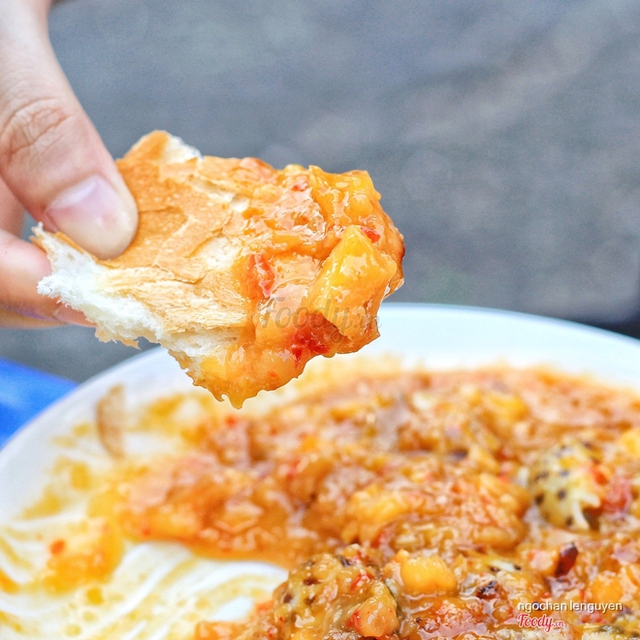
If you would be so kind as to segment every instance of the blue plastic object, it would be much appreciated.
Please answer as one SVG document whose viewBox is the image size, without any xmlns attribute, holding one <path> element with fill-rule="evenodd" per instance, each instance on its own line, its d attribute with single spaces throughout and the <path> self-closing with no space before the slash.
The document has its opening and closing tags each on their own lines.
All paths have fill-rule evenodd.
<svg viewBox="0 0 640 640">
<path fill-rule="evenodd" d="M 0 359 L 0 449 L 17 429 L 53 402 L 75 387 L 76 383 L 67 379 L 51 375 L 23 365 Z"/>
</svg>

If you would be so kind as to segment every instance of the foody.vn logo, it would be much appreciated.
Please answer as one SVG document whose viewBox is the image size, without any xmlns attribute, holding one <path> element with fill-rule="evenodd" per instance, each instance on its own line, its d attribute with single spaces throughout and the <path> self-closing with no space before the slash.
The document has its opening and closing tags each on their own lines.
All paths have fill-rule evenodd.
<svg viewBox="0 0 640 640">
<path fill-rule="evenodd" d="M 554 629 L 564 628 L 566 623 L 562 620 L 559 620 L 545 614 L 538 616 L 533 616 L 529 613 L 520 613 L 517 618 L 518 625 L 522 628 L 535 629 L 540 629 L 549 632 Z"/>
<path fill-rule="evenodd" d="M 338 329 L 338 336 L 365 331 L 368 319 L 367 314 L 363 313 L 363 309 L 342 306 L 331 300 L 322 308 L 309 308 L 302 306 L 294 310 L 287 305 L 279 306 L 278 299 L 274 298 L 269 306 L 263 309 L 259 321 L 261 326 L 265 328 L 271 324 L 280 330 L 290 327 L 300 328 L 306 326 L 313 328 L 319 328 L 327 320 Z"/>
</svg>

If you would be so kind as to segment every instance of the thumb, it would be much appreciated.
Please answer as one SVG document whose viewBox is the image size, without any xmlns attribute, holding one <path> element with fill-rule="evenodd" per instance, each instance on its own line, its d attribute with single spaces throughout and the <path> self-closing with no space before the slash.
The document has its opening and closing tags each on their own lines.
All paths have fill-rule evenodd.
<svg viewBox="0 0 640 640">
<path fill-rule="evenodd" d="M 34 0 L 5 0 L 0 17 L 0 176 L 24 207 L 50 231 L 62 231 L 84 248 L 101 258 L 116 257 L 129 245 L 137 228 L 137 212 L 135 203 L 112 159 L 75 96 L 56 60 L 48 38 L 45 3 Z"/>
</svg>

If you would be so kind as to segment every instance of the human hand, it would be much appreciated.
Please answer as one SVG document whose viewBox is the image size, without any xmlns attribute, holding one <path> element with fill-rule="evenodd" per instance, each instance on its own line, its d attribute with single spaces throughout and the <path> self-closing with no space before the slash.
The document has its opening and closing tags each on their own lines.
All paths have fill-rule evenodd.
<svg viewBox="0 0 640 640">
<path fill-rule="evenodd" d="M 0 0 L 0 326 L 49 326 L 53 323 L 86 323 L 82 315 L 49 298 L 39 295 L 36 290 L 38 281 L 50 272 L 50 265 L 43 251 L 34 245 L 19 238 L 25 209 L 50 231 L 62 231 L 81 246 L 101 258 L 116 257 L 129 245 L 137 228 L 137 207 L 111 157 L 78 101 L 58 64 L 48 38 L 47 16 L 52 0 Z"/>
</svg>

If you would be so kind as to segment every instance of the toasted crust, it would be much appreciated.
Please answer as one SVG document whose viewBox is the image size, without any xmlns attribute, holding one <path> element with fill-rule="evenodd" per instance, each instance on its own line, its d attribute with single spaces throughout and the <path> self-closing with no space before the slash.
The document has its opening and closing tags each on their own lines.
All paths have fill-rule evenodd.
<svg viewBox="0 0 640 640">
<path fill-rule="evenodd" d="M 117 165 L 137 202 L 140 218 L 138 232 L 129 248 L 115 260 L 97 260 L 63 235 L 36 230 L 34 239 L 49 253 L 54 273 L 41 282 L 39 290 L 83 311 L 98 327 L 98 337 L 131 342 L 142 336 L 166 346 L 198 385 L 207 387 L 217 398 L 227 395 L 235 406 L 262 389 L 275 389 L 299 374 L 312 356 L 355 351 L 378 335 L 375 320 L 380 301 L 402 284 L 401 262 L 404 251 L 402 237 L 382 210 L 368 173 L 356 171 L 340 175 L 327 174 L 318 168 L 290 165 L 280 171 L 255 158 L 235 159 L 205 157 L 165 132 L 156 131 L 141 139 Z"/>
</svg>

